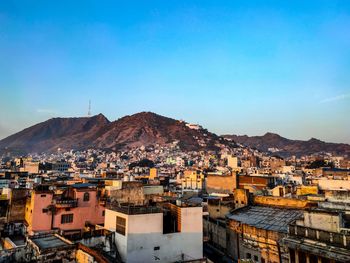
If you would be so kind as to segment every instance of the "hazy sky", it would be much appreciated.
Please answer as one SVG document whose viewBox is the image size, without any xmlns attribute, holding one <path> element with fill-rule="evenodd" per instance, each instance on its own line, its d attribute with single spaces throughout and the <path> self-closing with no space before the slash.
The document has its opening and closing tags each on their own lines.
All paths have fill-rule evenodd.
<svg viewBox="0 0 350 263">
<path fill-rule="evenodd" d="M 197 123 L 219 134 L 229 133 L 255 135 L 261 135 L 268 131 L 293 139 L 308 139 L 312 137 L 334 142 L 350 142 L 350 1 L 310 1 L 266 1 L 172 0 L 152 1 L 80 1 L 0 0 L 0 138 L 52 117 L 87 116 L 89 98 L 92 102 L 92 114 L 103 113 L 111 120 L 141 111 L 151 111 L 171 117 Z"/>
</svg>

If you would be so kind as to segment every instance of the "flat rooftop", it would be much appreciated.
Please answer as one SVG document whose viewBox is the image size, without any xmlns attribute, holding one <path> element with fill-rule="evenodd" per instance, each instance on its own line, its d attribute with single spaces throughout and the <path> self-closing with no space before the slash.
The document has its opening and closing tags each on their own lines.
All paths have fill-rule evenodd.
<svg viewBox="0 0 350 263">
<path fill-rule="evenodd" d="M 234 212 L 227 216 L 227 218 L 261 229 L 274 231 L 284 233 L 288 233 L 288 224 L 303 216 L 303 211 L 301 210 L 280 208 L 275 207 L 255 206 L 250 206 L 238 210 Z"/>
<path fill-rule="evenodd" d="M 62 248 L 72 245 L 64 241 L 58 237 L 54 235 L 48 235 L 50 236 L 36 237 L 32 238 L 31 240 L 34 244 L 38 246 L 40 250 L 53 249 Z"/>
<path fill-rule="evenodd" d="M 18 247 L 19 246 L 24 246 L 26 243 L 26 238 L 23 236 L 12 236 L 8 238 Z"/>
</svg>

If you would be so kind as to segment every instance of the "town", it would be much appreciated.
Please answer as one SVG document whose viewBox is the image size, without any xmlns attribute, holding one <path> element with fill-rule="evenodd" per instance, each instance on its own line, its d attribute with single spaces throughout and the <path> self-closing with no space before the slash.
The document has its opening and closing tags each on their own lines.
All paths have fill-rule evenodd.
<svg viewBox="0 0 350 263">
<path fill-rule="evenodd" d="M 303 263 L 350 263 L 350 0 L 208 0 L 0 0 L 0 263 Z"/>
<path fill-rule="evenodd" d="M 0 219 L 1 243 L 0 262 L 250 262 L 273 263 L 282 262 L 329 263 L 350 261 L 350 159 L 346 156 L 335 156 L 326 152 L 305 156 L 294 156 L 283 158 L 272 152 L 265 153 L 225 139 L 226 143 L 218 144 L 218 151 L 182 151 L 177 140 L 168 144 L 136 147 L 127 151 L 107 151 L 91 149 L 82 151 L 57 149 L 55 153 L 36 154 L 18 157 L 3 156 L 1 164 L 0 177 L 1 204 Z"/>
</svg>

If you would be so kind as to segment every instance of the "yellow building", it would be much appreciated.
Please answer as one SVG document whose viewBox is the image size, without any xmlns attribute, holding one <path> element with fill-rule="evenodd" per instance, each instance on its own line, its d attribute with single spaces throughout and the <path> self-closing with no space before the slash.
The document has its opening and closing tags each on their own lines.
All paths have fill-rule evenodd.
<svg viewBox="0 0 350 263">
<path fill-rule="evenodd" d="M 297 196 L 312 195 L 317 195 L 318 193 L 318 186 L 308 186 L 302 185 L 297 187 L 297 191 L 296 192 Z"/>
<path fill-rule="evenodd" d="M 149 173 L 149 179 L 152 179 L 153 180 L 158 177 L 158 169 L 156 168 L 150 168 Z"/>
<path fill-rule="evenodd" d="M 204 177 L 203 173 L 201 171 L 193 170 L 186 170 L 184 173 L 184 178 L 182 178 L 181 183 L 183 189 L 188 189 L 199 190 L 203 189 Z"/>
</svg>

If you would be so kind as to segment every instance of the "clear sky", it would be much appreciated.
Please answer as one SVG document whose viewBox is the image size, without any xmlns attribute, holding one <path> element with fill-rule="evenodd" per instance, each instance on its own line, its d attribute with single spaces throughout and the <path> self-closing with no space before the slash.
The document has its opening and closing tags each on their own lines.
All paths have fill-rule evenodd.
<svg viewBox="0 0 350 263">
<path fill-rule="evenodd" d="M 261 135 L 268 131 L 275 132 L 292 139 L 307 139 L 314 137 L 327 141 L 350 143 L 350 1 L 323 0 L 257 1 L 181 0 L 141 1 L 81 1 L 1 0 L 0 5 L 0 138 L 52 117 L 87 116 L 89 98 L 91 102 L 93 114 L 102 113 L 111 120 L 141 111 L 152 111 L 159 114 L 200 124 L 217 134 L 238 134 Z"/>
</svg>

